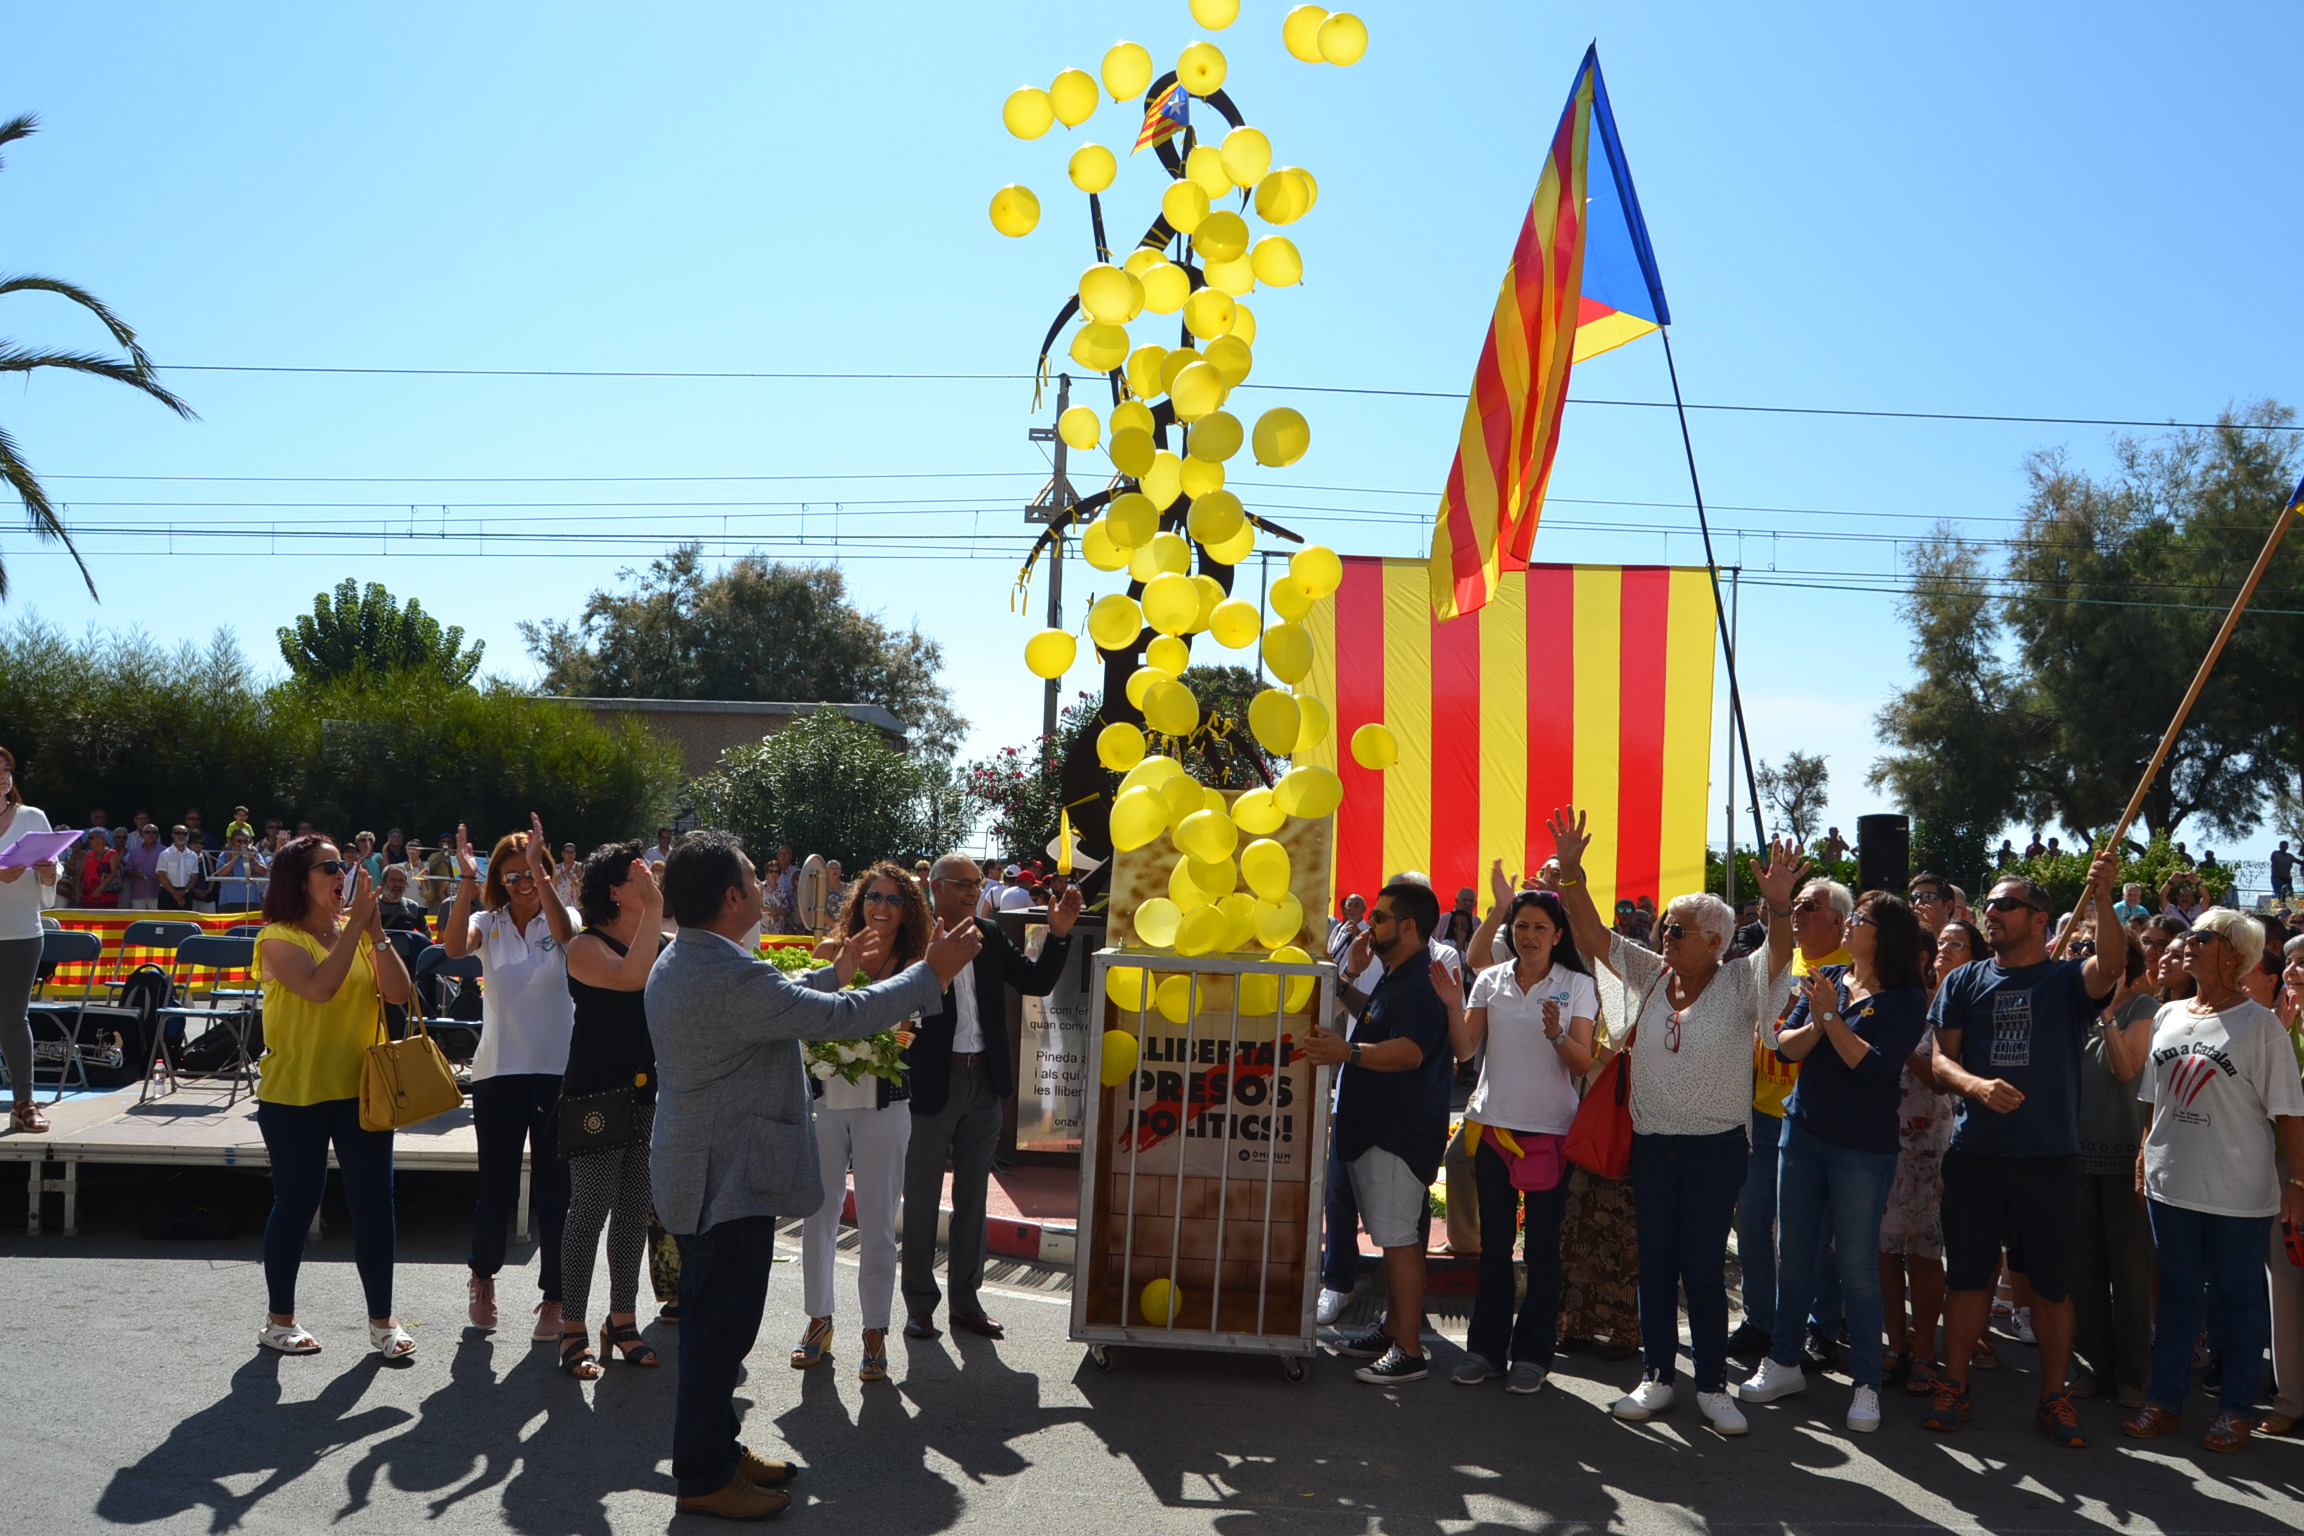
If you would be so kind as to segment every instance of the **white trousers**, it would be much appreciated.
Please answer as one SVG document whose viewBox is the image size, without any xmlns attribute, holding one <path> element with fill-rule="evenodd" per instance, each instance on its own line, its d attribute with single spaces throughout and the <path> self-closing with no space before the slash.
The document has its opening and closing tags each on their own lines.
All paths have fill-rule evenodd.
<svg viewBox="0 0 2304 1536">
<path fill-rule="evenodd" d="M 834 1316 L 834 1264 L 848 1173 L 853 1169 L 859 1239 L 858 1295 L 862 1329 L 888 1329 L 898 1261 L 897 1221 L 912 1119 L 908 1102 L 898 1101 L 883 1108 L 817 1109 L 814 1117 L 824 1189 L 823 1205 L 804 1220 L 802 1260 L 805 1310 L 811 1318 Z"/>
</svg>

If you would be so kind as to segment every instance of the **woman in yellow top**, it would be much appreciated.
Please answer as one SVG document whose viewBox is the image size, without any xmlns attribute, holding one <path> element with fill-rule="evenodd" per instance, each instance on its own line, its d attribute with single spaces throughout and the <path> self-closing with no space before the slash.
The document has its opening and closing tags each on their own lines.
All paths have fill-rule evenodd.
<svg viewBox="0 0 2304 1536">
<path fill-rule="evenodd" d="M 266 1042 L 256 1114 L 270 1160 L 275 1197 L 262 1246 L 271 1312 L 259 1342 L 283 1354 L 316 1354 L 321 1343 L 295 1319 L 295 1286 L 305 1241 L 324 1192 L 328 1150 L 333 1143 L 353 1218 L 355 1263 L 366 1295 L 371 1345 L 390 1360 L 412 1354 L 414 1341 L 391 1314 L 395 1237 L 391 1132 L 364 1131 L 359 1123 L 359 1095 L 364 1054 L 380 1035 L 382 1002 L 407 1004 L 413 991 L 410 975 L 382 929 L 375 892 L 367 874 L 323 837 L 308 834 L 290 842 L 273 865 L 257 947 Z M 349 904 L 342 899 L 348 873 L 352 880 Z"/>
</svg>

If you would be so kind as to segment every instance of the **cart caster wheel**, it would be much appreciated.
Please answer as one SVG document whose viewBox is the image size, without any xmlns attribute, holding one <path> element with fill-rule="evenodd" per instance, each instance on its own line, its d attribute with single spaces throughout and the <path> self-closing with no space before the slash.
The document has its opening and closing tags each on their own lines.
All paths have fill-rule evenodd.
<svg viewBox="0 0 2304 1536">
<path fill-rule="evenodd" d="M 1101 1371 L 1110 1371 L 1113 1367 L 1114 1362 L 1112 1354 L 1104 1345 L 1090 1345 L 1087 1350 L 1087 1357 L 1090 1363 Z"/>
<path fill-rule="evenodd" d="M 1283 1357 L 1281 1364 L 1284 1376 L 1288 1381 L 1298 1383 L 1304 1381 L 1308 1375 L 1308 1363 L 1304 1358 L 1292 1357 Z"/>
</svg>

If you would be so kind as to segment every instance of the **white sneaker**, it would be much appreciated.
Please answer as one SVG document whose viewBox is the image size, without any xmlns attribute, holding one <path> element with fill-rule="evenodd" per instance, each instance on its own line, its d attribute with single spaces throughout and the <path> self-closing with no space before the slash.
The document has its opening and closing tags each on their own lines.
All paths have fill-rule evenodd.
<svg viewBox="0 0 2304 1536">
<path fill-rule="evenodd" d="M 1748 1432 L 1748 1422 L 1727 1391 L 1697 1393 L 1697 1401 L 1700 1412 L 1715 1431 L 1724 1436 L 1742 1436 Z"/>
<path fill-rule="evenodd" d="M 2012 1319 L 2014 1336 L 2024 1344 L 2037 1346 L 2037 1339 L 2030 1307 L 2014 1308 Z"/>
<path fill-rule="evenodd" d="M 1316 1308 L 1316 1322 L 1323 1326 L 1334 1325 L 1350 1298 L 1351 1293 L 1323 1288 L 1320 1292 Z"/>
<path fill-rule="evenodd" d="M 1854 1390 L 1845 1425 L 1851 1432 L 1870 1433 L 1879 1430 L 1882 1418 L 1877 1390 L 1870 1387 L 1858 1386 Z"/>
<path fill-rule="evenodd" d="M 1647 1378 L 1612 1405 L 1611 1412 L 1615 1418 L 1629 1422 L 1644 1422 L 1668 1410 L 1674 1403 L 1674 1389 L 1671 1384 Z"/>
<path fill-rule="evenodd" d="M 1766 1403 L 1804 1391 L 1806 1384 L 1804 1373 L 1799 1366 L 1782 1364 L 1767 1356 L 1749 1379 L 1735 1388 L 1735 1396 L 1746 1402 Z"/>
</svg>

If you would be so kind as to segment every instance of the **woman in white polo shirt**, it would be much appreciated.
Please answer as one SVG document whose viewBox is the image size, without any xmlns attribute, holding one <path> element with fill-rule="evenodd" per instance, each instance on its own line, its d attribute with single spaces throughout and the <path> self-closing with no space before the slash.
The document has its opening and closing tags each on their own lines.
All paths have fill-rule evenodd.
<svg viewBox="0 0 2304 1536">
<path fill-rule="evenodd" d="M 1514 958 L 1479 972 L 1467 1007 L 1451 1032 L 1455 1058 L 1466 1061 L 1485 1044 L 1479 1079 L 1465 1111 L 1466 1141 L 1472 1145 L 1481 1229 L 1480 1274 L 1465 1356 L 1451 1376 L 1457 1384 L 1473 1384 L 1504 1373 L 1508 1392 L 1531 1393 L 1543 1387 L 1556 1350 L 1562 1276 L 1560 1236 L 1569 1188 L 1561 1148 L 1578 1108 L 1577 1081 L 1591 1066 L 1598 1001 L 1595 983 L 1575 946 L 1560 898 L 1549 891 L 1524 891 L 1513 896 L 1506 921 Z M 1528 1288 L 1514 1320 L 1514 1239 L 1524 1230 Z M 1527 1210 L 1524 1228 L 1519 1217 L 1524 1194 Z"/>
<path fill-rule="evenodd" d="M 561 1239 L 569 1202 L 568 1166 L 558 1156 L 553 1125 L 574 1022 L 574 1002 L 568 987 L 566 946 L 575 931 L 571 915 L 550 887 L 554 870 L 539 818 L 532 815 L 530 832 L 507 834 L 492 849 L 483 888 L 465 827 L 457 828 L 454 857 L 460 881 L 441 944 L 452 958 L 478 953 L 483 967 L 483 1033 L 472 1066 L 472 1106 L 481 1178 L 469 1260 L 469 1317 L 475 1327 L 494 1328 L 498 1319 L 493 1279 L 504 1262 L 508 1222 L 517 1199 L 523 1148 L 527 1150 L 539 1246 L 538 1279 L 542 1292 L 533 1339 L 556 1342 L 562 1333 Z"/>
</svg>

